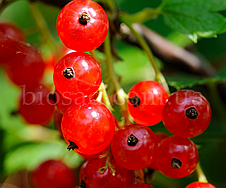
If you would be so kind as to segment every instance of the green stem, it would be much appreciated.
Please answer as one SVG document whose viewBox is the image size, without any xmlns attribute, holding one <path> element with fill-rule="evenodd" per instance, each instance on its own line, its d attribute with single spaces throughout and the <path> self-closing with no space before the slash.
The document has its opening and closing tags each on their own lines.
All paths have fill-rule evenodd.
<svg viewBox="0 0 226 188">
<path fill-rule="evenodd" d="M 58 50 L 58 48 L 51 33 L 48 28 L 47 24 L 44 18 L 38 8 L 36 4 L 34 3 L 36 2 L 30 2 L 29 4 L 31 12 L 36 22 L 38 29 L 39 29 L 44 40 L 46 42 L 50 45 L 53 50 L 57 52 Z"/>
<path fill-rule="evenodd" d="M 110 35 L 109 32 L 105 40 L 104 45 L 104 51 L 106 55 L 106 65 L 108 74 L 116 91 L 116 93 L 119 105 L 122 113 L 125 119 L 125 122 L 128 123 L 129 121 L 128 116 L 127 109 L 125 105 L 125 97 L 126 95 L 124 91 L 121 87 L 119 83 L 115 73 L 114 70 L 112 60 L 111 48 L 110 41 Z"/>
<path fill-rule="evenodd" d="M 144 39 L 132 26 L 133 25 L 129 23 L 122 19 L 121 21 L 125 23 L 129 28 L 136 39 L 137 40 L 139 44 L 146 53 L 154 70 L 155 74 L 155 80 L 164 86 L 164 87 L 168 93 L 169 94 L 170 92 L 168 86 L 164 77 L 159 69 L 156 64 L 155 61 L 153 54 L 148 45 Z"/>
<path fill-rule="evenodd" d="M 161 9 L 160 8 L 154 9 L 150 8 L 146 8 L 142 10 L 141 11 L 131 15 L 129 14 L 123 13 L 120 15 L 120 19 L 123 20 L 124 20 L 124 22 L 132 24 L 133 23 L 142 23 L 154 18 L 156 18 L 159 14 Z"/>
<path fill-rule="evenodd" d="M 196 171 L 198 176 L 198 181 L 201 182 L 208 183 L 208 181 L 200 165 L 200 163 L 198 163 L 196 167 Z"/>
<path fill-rule="evenodd" d="M 106 61 L 101 59 L 96 55 L 96 54 L 95 50 L 91 50 L 93 51 L 90 51 L 90 55 L 100 64 Z"/>
<path fill-rule="evenodd" d="M 106 88 L 104 84 L 105 83 L 101 83 L 100 87 L 99 88 L 99 93 L 100 91 L 102 96 L 100 97 L 102 98 L 105 105 L 110 111 L 114 111 L 114 110 L 111 105 L 110 101 L 107 94 Z"/>
</svg>

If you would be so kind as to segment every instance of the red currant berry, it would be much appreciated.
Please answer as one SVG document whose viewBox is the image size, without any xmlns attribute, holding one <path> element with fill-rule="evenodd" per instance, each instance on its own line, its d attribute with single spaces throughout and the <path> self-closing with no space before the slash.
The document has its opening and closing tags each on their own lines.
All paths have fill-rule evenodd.
<svg viewBox="0 0 226 188">
<path fill-rule="evenodd" d="M 77 1 L 72 1 L 67 4 L 61 11 L 58 16 L 57 21 L 57 32 L 59 37 L 62 41 L 67 47 L 79 52 L 86 52 L 94 50 L 102 44 L 106 37 L 108 32 L 109 25 L 107 16 L 103 8 L 97 3 L 93 1 L 89 0 L 75 0 Z"/>
<path fill-rule="evenodd" d="M 186 186 L 186 188 L 217 188 L 215 186 L 209 183 L 198 182 L 194 182 Z"/>
<path fill-rule="evenodd" d="M 129 92 L 128 95 L 129 98 L 127 102 L 128 109 L 130 114 L 136 123 L 138 123 L 149 126 L 154 125 L 158 123 L 162 120 L 162 111 L 166 101 L 168 97 L 168 95 L 166 91 L 162 85 L 155 81 L 141 81 L 134 85 Z"/>
<path fill-rule="evenodd" d="M 154 187 L 148 184 L 144 183 L 135 183 L 137 184 L 132 184 L 126 187 L 127 188 L 154 188 Z"/>
<path fill-rule="evenodd" d="M 160 145 L 158 148 L 156 157 L 155 158 L 155 163 L 158 169 L 165 175 L 171 178 L 182 178 L 187 176 L 193 172 L 198 162 L 198 153 L 197 149 L 195 145 L 192 141 L 187 138 L 178 137 L 176 136 L 172 136 L 174 137 L 169 137 L 164 140 Z"/>
<path fill-rule="evenodd" d="M 52 117 L 55 107 L 54 103 L 50 100 L 48 98 L 49 93 L 51 92 L 48 88 L 41 86 L 32 88 L 24 86 L 22 90 L 22 93 L 19 100 L 19 112 L 23 117 L 26 121 L 27 123 L 32 124 L 39 124 L 44 125 L 48 123 Z"/>
<path fill-rule="evenodd" d="M 40 166 L 31 173 L 31 184 L 36 188 L 64 188 L 74 188 L 75 186 L 75 178 L 70 168 L 63 163 L 62 161 L 58 160 L 50 160 L 43 162 Z"/>
<path fill-rule="evenodd" d="M 128 185 L 132 183 L 133 181 L 134 176 L 133 171 L 128 170 L 122 167 L 112 158 L 110 160 L 110 165 L 107 160 L 106 162 L 107 157 L 101 159 L 97 158 L 92 160 L 86 161 L 83 165 L 80 171 L 80 176 L 79 180 L 81 188 L 116 188 L 116 187 L 120 188 L 124 188 Z"/>
<path fill-rule="evenodd" d="M 68 147 L 69 151 L 71 148 L 79 153 L 87 155 L 91 155 L 96 154 L 104 150 L 110 143 L 114 135 L 115 127 L 115 122 L 113 116 L 106 106 L 101 103 L 96 101 L 90 100 L 89 102 L 85 102 L 81 105 L 72 104 L 66 111 L 63 116 L 61 128 L 65 139 L 69 145 Z"/>
<path fill-rule="evenodd" d="M 19 86 L 25 85 L 29 86 L 38 85 L 42 79 L 44 72 L 45 68 L 45 64 L 41 56 L 35 48 L 27 44 L 12 40 L 8 39 L 9 40 L 5 40 L 5 42 L 3 46 L 1 46 L 3 49 L 4 54 L 5 52 L 5 56 L 9 56 L 9 57 L 6 62 L 8 63 L 6 71 L 8 76 L 13 83 Z"/>
<path fill-rule="evenodd" d="M 85 53 L 76 52 L 72 52 L 63 57 L 57 64 L 55 67 L 54 73 L 53 77 L 55 86 L 58 92 L 65 97 L 71 99 L 76 99 L 78 94 L 83 94 L 83 98 L 85 96 L 90 96 L 94 94 L 98 89 L 101 83 L 102 79 L 102 74 L 101 69 L 99 65 L 93 57 Z"/>
<path fill-rule="evenodd" d="M 122 166 L 127 169 L 132 170 L 137 170 L 142 169 L 148 166 L 148 164 L 152 162 L 153 161 L 157 145 L 155 136 L 151 129 L 143 125 L 139 124 L 130 124 L 132 125 L 125 126 L 120 129 L 116 132 L 114 136 L 111 144 L 111 148 L 112 154 L 117 162 Z"/>
<path fill-rule="evenodd" d="M 6 36 L 15 40 L 22 41 L 24 41 L 25 38 L 23 33 L 21 29 L 17 26 L 15 24 L 11 23 L 2 22 L 1 24 L 0 22 L 0 32 L 4 34 L 4 36 Z"/>
<path fill-rule="evenodd" d="M 211 116 L 211 108 L 209 103 L 205 97 L 198 92 L 196 92 L 192 90 L 179 90 L 171 95 L 168 100 L 164 108 L 163 113 L 163 121 L 165 126 L 171 133 L 181 137 L 194 137 L 204 132 L 208 126 L 210 122 Z"/>
</svg>

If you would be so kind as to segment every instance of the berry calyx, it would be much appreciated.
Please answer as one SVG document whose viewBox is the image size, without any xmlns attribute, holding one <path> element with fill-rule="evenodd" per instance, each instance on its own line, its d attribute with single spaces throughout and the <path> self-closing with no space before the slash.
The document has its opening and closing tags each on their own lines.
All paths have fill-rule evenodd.
<svg viewBox="0 0 226 188">
<path fill-rule="evenodd" d="M 75 77 L 74 76 L 74 70 L 71 68 L 66 68 L 63 72 L 64 77 L 68 79 Z"/>
<path fill-rule="evenodd" d="M 90 20 L 90 17 L 88 13 L 86 12 L 81 12 L 83 13 L 79 14 L 79 23 L 83 25 L 87 25 Z"/>
<path fill-rule="evenodd" d="M 130 146 L 136 146 L 136 144 L 137 144 L 139 140 L 132 134 L 128 137 L 127 144 Z"/>
<path fill-rule="evenodd" d="M 186 110 L 186 114 L 187 118 L 192 119 L 196 119 L 198 115 L 198 113 L 196 109 L 197 108 L 191 107 L 187 109 Z"/>
<path fill-rule="evenodd" d="M 128 98 L 131 103 L 134 107 L 138 107 L 140 104 L 140 98 L 138 96 L 134 96 L 130 98 Z"/>
<path fill-rule="evenodd" d="M 173 169 L 174 168 L 180 169 L 182 165 L 182 163 L 179 159 L 175 158 L 174 157 L 171 161 L 171 165 Z"/>
</svg>

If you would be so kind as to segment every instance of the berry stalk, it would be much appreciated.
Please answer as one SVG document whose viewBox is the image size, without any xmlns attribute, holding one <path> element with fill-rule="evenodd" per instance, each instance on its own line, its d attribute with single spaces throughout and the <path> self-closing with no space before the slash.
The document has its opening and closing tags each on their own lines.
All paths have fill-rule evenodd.
<svg viewBox="0 0 226 188">
<path fill-rule="evenodd" d="M 128 114 L 127 109 L 125 103 L 125 101 L 126 95 L 124 91 L 121 87 L 119 82 L 118 81 L 116 77 L 116 75 L 114 71 L 112 60 L 111 48 L 110 39 L 110 35 L 109 32 L 105 40 L 104 45 L 104 51 L 106 55 L 106 59 L 107 71 L 110 78 L 116 91 L 116 93 L 120 108 L 123 115 L 125 119 L 125 124 L 129 123 L 130 121 L 128 117 Z"/>
<path fill-rule="evenodd" d="M 102 92 L 102 98 L 105 105 L 110 111 L 114 111 L 114 109 L 112 107 L 109 99 L 108 96 L 106 89 L 106 87 L 103 82 L 102 82 L 100 86 L 99 91 Z"/>
<path fill-rule="evenodd" d="M 130 24 L 125 18 L 124 20 L 122 16 L 121 18 L 121 21 L 127 25 L 134 36 L 142 48 L 146 53 L 154 70 L 155 74 L 155 80 L 158 82 L 163 85 L 166 90 L 168 94 L 170 94 L 169 87 L 168 89 L 168 84 L 167 84 L 165 79 L 161 72 L 157 66 L 155 61 L 154 58 L 152 51 L 151 51 L 143 37 L 133 28 L 132 24 Z"/>
<path fill-rule="evenodd" d="M 208 181 L 201 167 L 199 161 L 196 167 L 196 171 L 198 176 L 198 181 L 201 182 L 208 183 Z"/>
<path fill-rule="evenodd" d="M 49 30 L 46 22 L 38 8 L 36 4 L 34 3 L 36 2 L 30 2 L 29 4 L 31 12 L 35 20 L 37 26 L 40 31 L 42 36 L 44 40 L 44 42 L 46 41 L 51 47 L 53 50 L 57 52 L 58 51 L 58 47 L 56 46 L 55 41 L 50 31 Z M 61 53 L 57 53 L 55 54 L 59 54 Z"/>
</svg>

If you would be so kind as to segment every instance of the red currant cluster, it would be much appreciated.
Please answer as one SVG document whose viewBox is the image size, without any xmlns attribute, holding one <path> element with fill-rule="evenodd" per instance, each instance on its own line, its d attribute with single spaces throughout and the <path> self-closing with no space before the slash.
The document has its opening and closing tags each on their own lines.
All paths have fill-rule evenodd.
<svg viewBox="0 0 226 188">
<path fill-rule="evenodd" d="M 57 107 L 63 114 L 61 125 L 61 130 L 64 138 L 68 144 L 68 149 L 75 151 L 88 160 L 83 164 L 80 173 L 80 187 L 92 188 L 101 187 L 152 187 L 145 184 L 138 184 L 132 185 L 134 181 L 134 175 L 133 171 L 140 170 L 147 167 L 159 170 L 165 175 L 172 178 L 182 178 L 191 174 L 194 170 L 198 162 L 198 152 L 194 143 L 188 138 L 200 135 L 208 126 L 211 116 L 211 111 L 209 103 L 200 93 L 190 90 L 181 90 L 176 92 L 169 96 L 163 86 L 157 82 L 153 81 L 143 81 L 138 83 L 132 87 L 128 94 L 128 99 L 127 103 L 128 111 L 135 123 L 124 126 L 115 132 L 115 119 L 111 113 L 105 105 L 95 100 L 94 96 L 101 84 L 102 79 L 101 68 L 94 58 L 84 52 L 92 51 L 103 43 L 108 31 L 108 20 L 105 11 L 95 2 L 88 0 L 79 0 L 68 3 L 61 11 L 57 20 L 57 31 L 60 38 L 67 47 L 75 51 L 66 55 L 56 64 L 53 77 L 58 96 L 57 99 Z M 165 126 L 174 136 L 156 134 L 147 126 L 153 126 L 161 121 L 163 121 Z M 67 100 L 69 105 L 64 105 Z"/>
<path fill-rule="evenodd" d="M 171 178 L 182 178 L 187 176 L 195 170 L 199 159 L 198 151 L 195 145 L 189 138 L 197 136 L 204 132 L 210 123 L 211 115 L 211 108 L 206 98 L 199 93 L 191 90 L 179 90 L 169 96 L 164 87 L 156 81 L 142 81 L 134 85 L 129 91 L 126 104 L 130 117 L 124 126 L 120 126 L 110 110 L 98 99 L 102 94 L 98 92 L 102 82 L 102 70 L 95 58 L 87 53 L 98 48 L 104 41 L 109 31 L 109 23 L 107 15 L 102 7 L 97 3 L 91 0 L 78 0 L 69 2 L 60 12 L 57 21 L 57 34 L 65 46 L 74 51 L 68 53 L 55 65 L 53 77 L 55 88 L 55 93 L 51 95 L 48 88 L 41 85 L 46 65 L 41 56 L 35 48 L 24 42 L 24 35 L 17 27 L 4 23 L 0 24 L 0 65 L 4 67 L 8 76 L 11 81 L 22 88 L 22 93 L 20 97 L 18 111 L 28 123 L 45 125 L 53 115 L 55 104 L 58 109 L 55 119 L 62 136 L 68 144 L 68 149 L 76 151 L 81 156 L 88 160 L 82 165 L 79 175 L 79 188 L 112 188 L 116 187 L 139 188 L 154 188 L 150 185 L 137 180 L 134 174 L 145 168 L 156 170 Z M 37 169 L 32 172 L 31 178 L 33 186 L 40 188 L 50 187 L 57 188 L 72 188 L 76 185 L 71 170 L 61 161 L 50 160 L 41 164 Z M 158 124 L 162 120 L 167 130 L 175 136 L 170 136 L 163 133 L 154 133 L 149 127 Z M 204 187 L 214 188 L 212 184 L 195 182 L 187 186 L 187 188 Z"/>
</svg>

